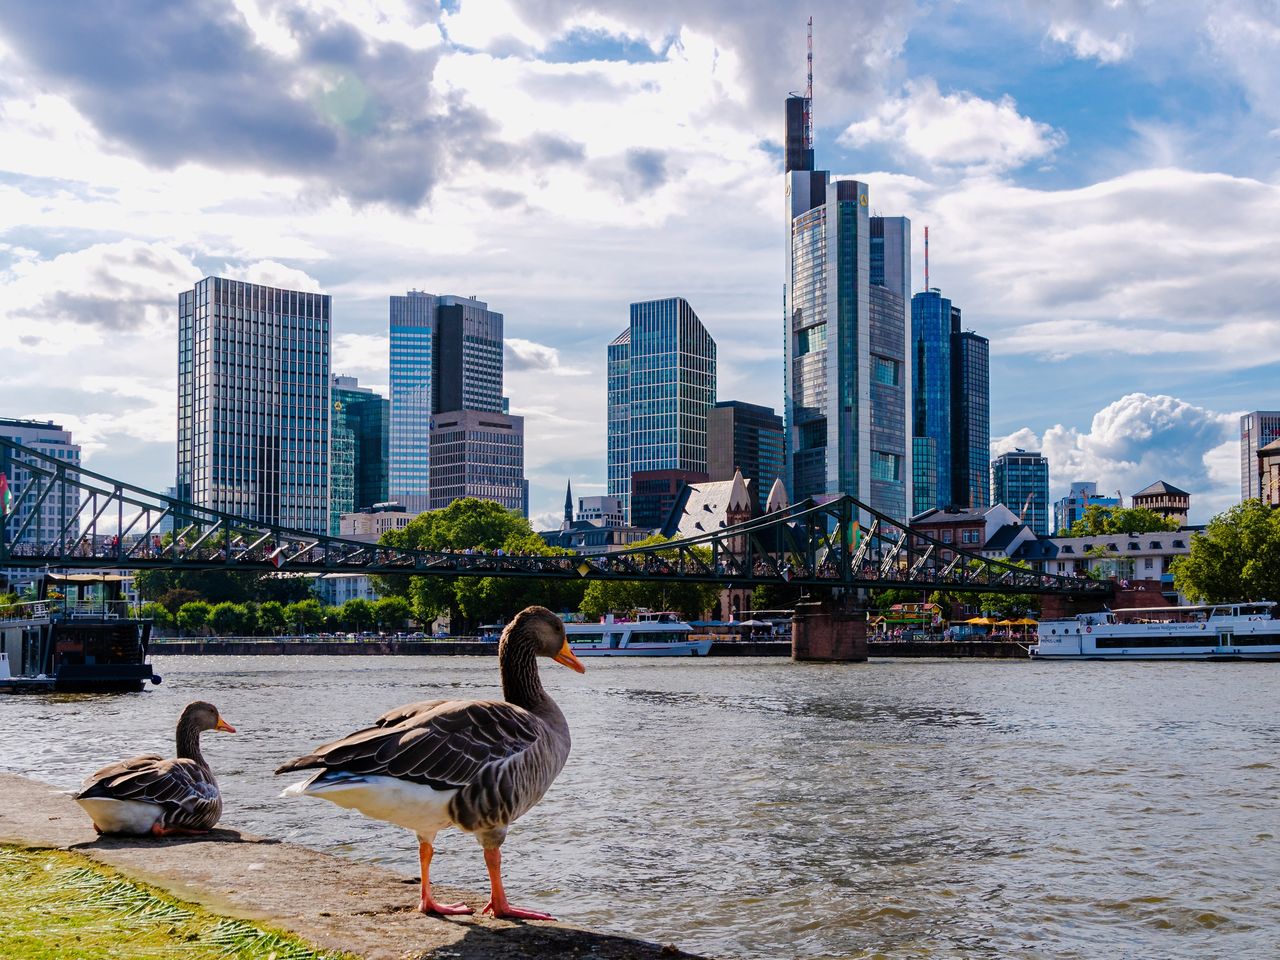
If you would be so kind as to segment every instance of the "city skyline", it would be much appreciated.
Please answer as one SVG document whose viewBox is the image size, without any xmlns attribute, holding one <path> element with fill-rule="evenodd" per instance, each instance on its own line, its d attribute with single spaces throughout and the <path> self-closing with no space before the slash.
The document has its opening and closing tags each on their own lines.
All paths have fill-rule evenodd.
<svg viewBox="0 0 1280 960">
<path fill-rule="evenodd" d="M 507 392 L 527 426 L 533 516 L 558 518 L 566 476 L 583 495 L 604 493 L 603 330 L 622 325 L 627 303 L 679 291 L 712 329 L 736 332 L 721 344 L 719 397 L 783 406 L 778 356 L 781 267 L 779 98 L 803 85 L 804 15 L 785 6 L 733 18 L 714 5 L 680 13 L 610 2 L 590 12 L 487 10 L 465 0 L 430 21 L 331 10 L 193 12 L 186 22 L 85 12 L 69 24 L 46 10 L 15 8 L 0 25 L 0 55 L 11 83 L 0 100 L 6 220 L 0 226 L 0 345 L 14 361 L 0 392 L 0 413 L 63 422 L 84 446 L 86 465 L 160 490 L 171 484 L 176 425 L 172 302 L 204 275 L 331 294 L 336 306 L 332 369 L 386 393 L 386 296 L 413 287 L 478 291 L 508 313 Z M 965 308 L 965 323 L 991 339 L 992 439 L 1046 454 L 1055 498 L 1081 477 L 1128 490 L 1160 476 L 1193 493 L 1200 521 L 1239 497 L 1239 414 L 1277 406 L 1268 394 L 1280 324 L 1271 313 L 1266 250 L 1279 207 L 1270 66 L 1249 3 L 1170 16 L 1121 5 L 1094 12 L 934 10 L 927 20 L 898 7 L 865 7 L 871 29 L 842 31 L 841 5 L 815 2 L 815 140 L 832 174 L 869 183 L 875 208 L 914 220 L 912 292 L 922 289 L 920 227 L 932 226 L 932 280 Z M 175 55 L 144 66 L 95 53 L 125 47 L 123 31 Z M 204 34 L 241 55 L 193 63 L 176 55 Z M 464 151 L 428 131 L 450 122 Z M 208 109 L 184 113 L 183 90 Z"/>
</svg>

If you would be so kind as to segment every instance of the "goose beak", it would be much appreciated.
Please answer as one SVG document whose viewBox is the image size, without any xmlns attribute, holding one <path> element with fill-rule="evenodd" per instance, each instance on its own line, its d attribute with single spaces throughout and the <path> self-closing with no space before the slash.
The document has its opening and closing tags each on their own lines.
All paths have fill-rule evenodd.
<svg viewBox="0 0 1280 960">
<path fill-rule="evenodd" d="M 573 653 L 566 639 L 559 653 L 552 658 L 556 662 L 568 667 L 579 673 L 585 673 L 585 668 L 578 658 Z"/>
<path fill-rule="evenodd" d="M 230 733 L 236 733 L 236 729 L 228 723 L 220 716 L 219 717 L 214 729 L 220 731 Z"/>
</svg>

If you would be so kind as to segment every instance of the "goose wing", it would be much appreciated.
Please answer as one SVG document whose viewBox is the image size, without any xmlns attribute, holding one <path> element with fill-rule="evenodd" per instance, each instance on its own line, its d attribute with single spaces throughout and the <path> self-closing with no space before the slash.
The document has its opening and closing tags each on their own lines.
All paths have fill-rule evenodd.
<svg viewBox="0 0 1280 960">
<path fill-rule="evenodd" d="M 198 821 L 211 814 L 215 822 L 221 810 L 220 793 L 212 775 L 201 765 L 190 759 L 164 759 L 157 755 L 144 755 L 106 766 L 87 778 L 75 799 L 98 798 L 147 802 L 158 805 L 175 813 L 182 810 L 184 820 Z"/>
<path fill-rule="evenodd" d="M 461 788 L 471 783 L 488 765 L 518 757 L 535 744 L 543 733 L 543 723 L 529 711 L 506 702 L 441 700 L 406 705 L 387 712 L 370 727 L 318 748 L 281 766 L 276 773 L 318 768 L 354 774 L 390 776 L 442 790 Z"/>
</svg>

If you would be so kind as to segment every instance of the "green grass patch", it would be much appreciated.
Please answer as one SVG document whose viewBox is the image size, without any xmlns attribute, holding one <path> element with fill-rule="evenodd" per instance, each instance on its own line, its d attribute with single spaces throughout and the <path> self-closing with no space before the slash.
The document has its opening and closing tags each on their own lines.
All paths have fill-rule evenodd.
<svg viewBox="0 0 1280 960">
<path fill-rule="evenodd" d="M 63 851 L 29 850 L 0 844 L 0 956 L 8 960 L 140 960 L 144 958 L 196 960 L 351 960 L 350 955 L 319 952 L 295 937 L 248 922 L 221 917 L 96 864 L 85 857 Z"/>
</svg>

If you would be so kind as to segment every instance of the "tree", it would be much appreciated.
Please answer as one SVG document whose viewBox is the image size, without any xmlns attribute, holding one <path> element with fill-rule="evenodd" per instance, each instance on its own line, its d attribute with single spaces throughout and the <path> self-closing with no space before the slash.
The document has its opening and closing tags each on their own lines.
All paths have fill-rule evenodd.
<svg viewBox="0 0 1280 960">
<path fill-rule="evenodd" d="M 244 605 L 228 602 L 222 602 L 212 607 L 208 619 L 208 625 L 214 633 L 221 636 L 232 635 L 242 635 L 246 630 L 249 615 L 248 611 Z"/>
<path fill-rule="evenodd" d="M 309 598 L 288 605 L 285 609 L 286 620 L 300 633 L 313 633 L 320 629 L 324 622 L 325 616 L 324 610 L 319 601 L 313 598 Z"/>
<path fill-rule="evenodd" d="M 422 576 L 374 576 L 375 589 L 385 596 L 402 597 L 410 602 L 414 618 L 426 624 L 448 610 L 457 630 L 467 623 L 474 625 L 489 620 L 508 619 L 525 606 L 536 603 L 555 609 L 573 609 L 580 601 L 584 586 L 580 582 L 528 579 Z M 399 548 L 457 552 L 472 550 L 489 554 L 536 555 L 540 556 L 573 555 L 568 551 L 550 547 L 533 532 L 526 519 L 494 502 L 475 498 L 460 498 L 441 510 L 424 512 L 399 530 L 387 531 L 380 543 Z"/>
<path fill-rule="evenodd" d="M 175 618 L 168 608 L 158 602 L 148 602 L 141 605 L 139 616 L 143 619 L 151 619 L 156 627 L 166 628 L 172 626 Z"/>
<path fill-rule="evenodd" d="M 1280 511 L 1273 510 L 1259 499 L 1249 499 L 1214 517 L 1202 533 L 1191 538 L 1189 554 L 1174 560 L 1171 566 L 1177 590 L 1194 601 L 1211 602 L 1270 599 L 1280 599 Z"/>
<path fill-rule="evenodd" d="M 212 607 L 204 601 L 192 601 L 185 604 L 177 611 L 176 622 L 181 632 L 187 634 L 197 634 L 207 626 Z"/>
<path fill-rule="evenodd" d="M 358 632 L 368 631 L 376 622 L 376 610 L 371 602 L 362 598 L 352 598 L 341 605 L 339 617 L 348 629 Z"/>
<path fill-rule="evenodd" d="M 411 612 L 409 603 L 405 598 L 397 596 L 380 597 L 374 604 L 375 612 L 379 628 L 390 631 L 400 631 L 409 617 Z"/>
<path fill-rule="evenodd" d="M 1085 509 L 1084 514 L 1071 525 L 1066 535 L 1074 537 L 1099 536 L 1113 534 L 1130 536 L 1149 532 L 1174 531 L 1179 528 L 1177 521 L 1162 516 L 1147 508 L 1126 508 L 1089 504 Z"/>
<path fill-rule="evenodd" d="M 583 615 L 596 620 L 606 612 L 631 613 L 641 609 L 654 611 L 667 610 L 678 611 L 688 619 L 695 619 L 701 616 L 717 602 L 721 588 L 719 584 L 710 584 L 693 581 L 633 581 L 593 580 L 586 588 L 580 607 Z M 630 545 L 629 549 L 659 545 L 669 542 L 666 537 L 657 534 Z M 658 553 L 661 557 L 674 561 L 677 555 L 675 550 Z M 709 562 L 710 554 L 708 549 L 705 556 Z"/>
<path fill-rule="evenodd" d="M 257 627 L 260 632 L 269 636 L 278 636 L 286 630 L 288 623 L 284 605 L 277 601 L 266 601 L 259 606 L 257 613 Z"/>
<path fill-rule="evenodd" d="M 168 610 L 171 615 L 175 615 L 181 607 L 190 602 L 201 600 L 200 594 L 192 590 L 180 588 L 166 590 L 158 599 L 158 602 Z M 141 571 L 138 573 L 147 572 L 152 571 Z M 139 594 L 145 598 L 145 594 Z"/>
</svg>

